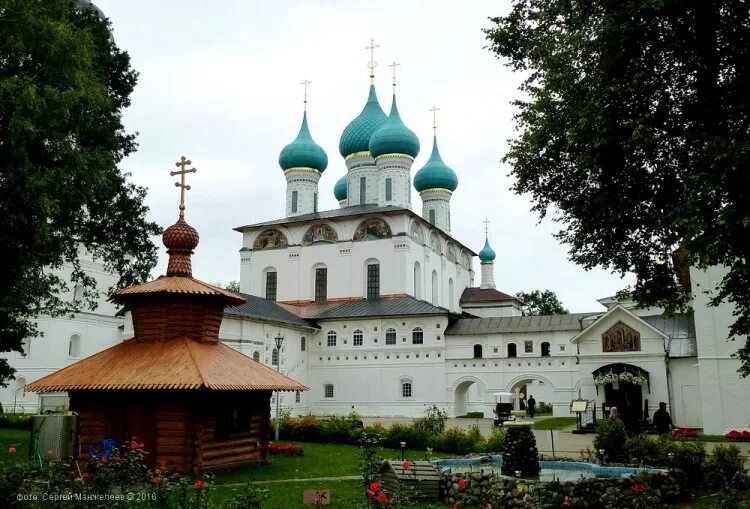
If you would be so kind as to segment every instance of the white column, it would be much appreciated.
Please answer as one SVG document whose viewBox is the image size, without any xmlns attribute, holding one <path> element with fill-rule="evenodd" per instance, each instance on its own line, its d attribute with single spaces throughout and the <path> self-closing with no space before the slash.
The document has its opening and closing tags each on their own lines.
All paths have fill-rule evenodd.
<svg viewBox="0 0 750 509">
<path fill-rule="evenodd" d="M 494 274 L 494 262 L 481 262 L 481 280 L 480 289 L 495 289 Z"/>
<path fill-rule="evenodd" d="M 286 198 L 286 213 L 287 217 L 291 217 L 315 212 L 316 203 L 318 192 L 318 184 L 321 175 L 319 171 L 309 168 L 292 168 L 284 172 L 287 183 Z M 296 200 L 296 210 L 294 208 Z"/>
<path fill-rule="evenodd" d="M 445 189 L 427 189 L 420 193 L 423 205 L 423 218 L 432 223 L 446 233 L 450 233 L 450 200 L 452 193 Z M 431 220 L 434 216 L 434 222 Z"/>
<path fill-rule="evenodd" d="M 363 152 L 352 156 L 345 162 L 348 170 L 348 179 L 347 202 L 348 206 L 355 206 L 363 204 L 378 204 L 378 176 L 377 167 L 375 161 L 369 154 L 369 152 Z M 360 192 L 362 186 L 361 179 L 365 178 L 365 199 L 361 201 Z"/>
<path fill-rule="evenodd" d="M 376 162 L 378 174 L 378 198 L 377 203 L 382 206 L 389 205 L 411 209 L 411 181 L 410 170 L 414 159 L 407 155 L 397 154 L 388 154 L 377 158 Z M 388 199 L 388 187 L 390 187 L 390 201 Z"/>
</svg>

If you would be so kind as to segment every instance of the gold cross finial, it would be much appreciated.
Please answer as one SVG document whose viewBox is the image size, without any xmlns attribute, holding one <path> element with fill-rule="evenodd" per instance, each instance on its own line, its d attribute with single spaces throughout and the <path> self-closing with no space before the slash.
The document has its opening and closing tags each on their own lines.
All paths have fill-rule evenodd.
<svg viewBox="0 0 750 509">
<path fill-rule="evenodd" d="M 312 82 L 306 79 L 304 81 L 300 83 L 300 84 L 304 86 L 304 111 L 306 111 L 307 99 L 307 86 L 312 83 Z"/>
<path fill-rule="evenodd" d="M 436 135 L 436 112 L 440 110 L 441 109 L 436 106 L 434 106 L 428 111 L 431 111 L 433 114 L 433 127 L 434 135 Z"/>
<path fill-rule="evenodd" d="M 396 79 L 396 67 L 401 65 L 401 64 L 394 61 L 393 63 L 387 66 L 392 68 L 393 83 L 394 93 L 395 95 Z"/>
<path fill-rule="evenodd" d="M 371 56 L 369 63 L 368 61 L 368 66 L 370 70 L 370 77 L 372 82 L 374 83 L 374 70 L 378 63 L 374 59 L 374 50 L 380 46 L 375 44 L 374 38 L 371 38 L 370 45 L 364 49 L 370 50 Z"/>
<path fill-rule="evenodd" d="M 198 170 L 194 168 L 188 169 L 185 167 L 193 163 L 184 156 L 182 156 L 180 160 L 174 164 L 181 170 L 169 172 L 171 176 L 180 175 L 182 180 L 179 182 L 175 182 L 175 186 L 180 188 L 180 203 L 179 207 L 180 211 L 180 218 L 184 217 L 185 203 L 185 191 L 191 189 L 191 186 L 185 183 L 185 177 L 187 173 L 194 173 Z"/>
<path fill-rule="evenodd" d="M 488 237 L 488 229 L 490 221 L 486 218 L 483 222 L 485 226 L 485 230 L 486 240 Z"/>
</svg>

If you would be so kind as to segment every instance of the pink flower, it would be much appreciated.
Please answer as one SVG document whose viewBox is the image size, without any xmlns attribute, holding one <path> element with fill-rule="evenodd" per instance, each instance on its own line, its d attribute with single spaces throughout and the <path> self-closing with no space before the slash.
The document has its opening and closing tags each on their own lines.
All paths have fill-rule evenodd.
<svg viewBox="0 0 750 509">
<path fill-rule="evenodd" d="M 370 498 L 374 497 L 375 495 L 375 491 L 371 489 L 368 489 L 366 492 L 367 496 Z"/>
<path fill-rule="evenodd" d="M 10 454 L 15 454 L 17 451 L 16 447 L 10 447 L 9 446 L 8 451 Z"/>
<path fill-rule="evenodd" d="M 161 470 L 159 469 L 155 469 L 154 472 L 155 475 L 159 475 L 161 474 Z"/>
<path fill-rule="evenodd" d="M 162 481 L 163 480 L 159 477 L 155 477 L 151 479 L 152 484 L 157 485 L 161 483 Z"/>
</svg>

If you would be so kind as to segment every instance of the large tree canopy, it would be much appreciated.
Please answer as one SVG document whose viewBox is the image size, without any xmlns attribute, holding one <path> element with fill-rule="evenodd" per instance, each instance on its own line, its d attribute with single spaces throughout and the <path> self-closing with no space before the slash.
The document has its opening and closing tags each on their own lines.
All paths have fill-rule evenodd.
<svg viewBox="0 0 750 509">
<path fill-rule="evenodd" d="M 548 289 L 543 291 L 538 289 L 530 292 L 518 292 L 515 296 L 525 303 L 522 310 L 522 315 L 547 315 L 566 314 L 570 312 L 565 308 L 555 292 Z"/>
<path fill-rule="evenodd" d="M 491 19 L 493 25 L 486 30 L 491 50 L 525 75 L 516 121 L 519 132 L 504 160 L 511 164 L 517 193 L 529 193 L 541 218 L 550 213 L 562 226 L 557 238 L 570 245 L 570 259 L 587 268 L 600 266 L 637 276 L 631 296 L 641 305 L 659 305 L 672 312 L 689 308 L 691 293 L 680 274 L 688 266 L 726 265 L 728 272 L 713 295 L 715 305 L 724 300 L 736 305 L 735 320 L 730 330 L 731 339 L 750 333 L 750 110 L 750 3 L 738 0 L 516 0 L 509 15 Z M 739 350 L 742 376 L 750 375 L 750 342 Z"/>
<path fill-rule="evenodd" d="M 57 315 L 93 305 L 96 295 L 95 282 L 80 269 L 79 249 L 83 249 L 104 263 L 107 269 L 120 273 L 119 286 L 130 285 L 147 277 L 156 260 L 156 250 L 149 237 L 159 232 L 158 226 L 145 220 L 144 189 L 127 182 L 126 176 L 118 168 L 119 161 L 135 149 L 134 136 L 125 132 L 121 120 L 122 109 L 128 106 L 137 76 L 126 53 L 118 49 L 110 35 L 109 24 L 89 8 L 76 9 L 73 0 L 0 0 L 0 242 L 3 264 L 0 274 L 0 352 L 20 351 L 22 340 L 38 333 L 33 318 L 42 314 Z M 59 297 L 74 284 L 83 290 L 83 298 L 72 303 Z M 6 359 L 0 359 L 0 385 L 14 373 Z M 72 281 L 66 281 L 58 275 L 64 263 L 73 266 Z"/>
</svg>

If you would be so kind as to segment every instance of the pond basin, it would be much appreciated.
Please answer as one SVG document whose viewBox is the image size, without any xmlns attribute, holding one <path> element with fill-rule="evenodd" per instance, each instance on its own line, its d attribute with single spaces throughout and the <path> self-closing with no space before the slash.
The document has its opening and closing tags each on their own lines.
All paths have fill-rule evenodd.
<svg viewBox="0 0 750 509">
<path fill-rule="evenodd" d="M 662 469 L 613 466 L 604 466 L 592 463 L 568 461 L 540 460 L 541 471 L 539 476 L 531 478 L 525 477 L 524 479 L 538 480 L 542 482 L 559 481 L 574 481 L 583 478 L 621 477 L 627 477 L 637 473 L 650 472 L 666 472 Z M 465 472 L 478 472 L 493 473 L 505 478 L 513 478 L 501 473 L 502 455 L 489 455 L 480 457 L 464 458 L 447 458 L 435 459 L 430 461 L 436 466 L 443 470 L 449 470 L 456 473 Z"/>
</svg>

